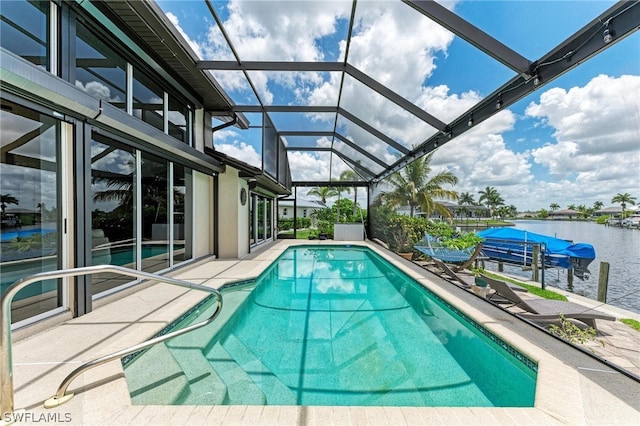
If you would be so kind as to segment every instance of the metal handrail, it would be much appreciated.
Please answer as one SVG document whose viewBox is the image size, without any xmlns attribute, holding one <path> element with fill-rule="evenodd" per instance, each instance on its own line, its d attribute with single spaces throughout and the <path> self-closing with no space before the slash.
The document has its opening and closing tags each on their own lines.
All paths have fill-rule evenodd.
<svg viewBox="0 0 640 426">
<path fill-rule="evenodd" d="M 193 330 L 210 324 L 220 312 L 222 307 L 222 296 L 218 290 L 189 282 L 159 275 L 130 269 L 114 265 L 98 265 L 71 269 L 38 273 L 18 280 L 11 285 L 2 296 L 0 308 L 0 410 L 2 418 L 14 412 L 14 396 L 12 362 L 11 331 L 11 303 L 14 297 L 20 290 L 33 283 L 43 280 L 94 274 L 104 272 L 111 272 L 133 277 L 147 279 L 196 290 L 204 291 L 214 294 L 217 299 L 216 311 L 206 320 L 158 337 L 153 338 L 144 342 L 88 362 L 72 371 L 62 382 L 55 395 L 45 402 L 45 408 L 51 408 L 66 402 L 73 397 L 73 392 L 67 393 L 67 388 L 74 379 L 85 371 L 89 369 L 138 351 Z"/>
</svg>

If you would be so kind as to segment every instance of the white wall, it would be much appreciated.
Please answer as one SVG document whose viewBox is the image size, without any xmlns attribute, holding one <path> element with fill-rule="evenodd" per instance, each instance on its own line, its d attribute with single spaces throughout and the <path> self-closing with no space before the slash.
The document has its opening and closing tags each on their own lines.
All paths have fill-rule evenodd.
<svg viewBox="0 0 640 426">
<path fill-rule="evenodd" d="M 238 183 L 238 189 L 236 195 L 239 210 L 238 213 L 238 234 L 237 238 L 238 244 L 238 257 L 242 257 L 249 253 L 249 216 L 251 199 L 248 184 L 244 179 L 240 179 Z M 247 199 L 246 203 L 243 207 L 240 202 L 240 192 L 243 187 L 247 193 Z"/>
<path fill-rule="evenodd" d="M 214 197 L 213 188 L 213 177 L 193 170 L 194 189 L 194 228 L 194 258 L 197 258 L 209 255 L 213 253 L 213 201 Z"/>
<path fill-rule="evenodd" d="M 247 196 L 247 202 L 243 207 L 240 202 L 240 192 L 243 187 L 249 193 L 246 180 L 239 178 L 239 171 L 227 165 L 225 173 L 219 175 L 218 184 L 220 205 L 218 210 L 219 214 L 219 258 L 239 258 L 249 253 L 249 226 L 248 221 L 250 200 Z"/>
</svg>

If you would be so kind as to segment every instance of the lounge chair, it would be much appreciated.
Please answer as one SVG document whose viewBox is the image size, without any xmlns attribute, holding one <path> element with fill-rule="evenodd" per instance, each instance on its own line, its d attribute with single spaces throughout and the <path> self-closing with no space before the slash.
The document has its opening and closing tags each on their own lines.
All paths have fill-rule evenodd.
<svg viewBox="0 0 640 426">
<path fill-rule="evenodd" d="M 469 290 L 474 283 L 474 277 L 470 276 L 469 275 L 465 276 L 466 280 L 459 274 L 455 272 L 445 263 L 441 260 L 437 258 L 433 257 L 432 259 L 438 268 L 442 270 L 448 276 L 455 281 L 455 283 L 463 287 Z"/>
<path fill-rule="evenodd" d="M 578 320 L 597 330 L 595 320 L 600 319 L 604 320 L 615 321 L 616 318 L 601 312 L 576 303 L 564 301 L 543 299 L 522 299 L 519 294 L 503 281 L 493 279 L 489 277 L 484 277 L 498 296 L 511 302 L 513 307 L 517 307 L 527 312 L 516 314 L 519 316 L 537 322 L 547 322 L 558 321 L 563 317 Z"/>
<path fill-rule="evenodd" d="M 457 273 L 453 270 L 445 263 L 441 259 L 433 258 L 434 263 L 447 275 L 450 277 L 463 287 L 469 289 L 470 289 L 472 285 L 475 285 L 475 277 L 468 275 L 461 274 Z M 506 284 L 510 286 L 513 291 L 523 292 L 527 292 L 526 288 L 513 284 Z M 488 277 L 481 275 L 481 276 L 489 285 L 491 288 Z"/>
</svg>

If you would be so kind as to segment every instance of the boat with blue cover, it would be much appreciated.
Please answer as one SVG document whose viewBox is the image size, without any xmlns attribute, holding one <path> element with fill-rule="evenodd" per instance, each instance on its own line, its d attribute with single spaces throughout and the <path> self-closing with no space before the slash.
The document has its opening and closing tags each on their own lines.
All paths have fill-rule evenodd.
<svg viewBox="0 0 640 426">
<path fill-rule="evenodd" d="M 575 276 L 581 279 L 588 279 L 590 272 L 587 267 L 596 258 L 595 249 L 590 243 L 574 243 L 570 241 L 531 232 L 515 228 L 492 228 L 477 233 L 483 240 L 482 252 L 486 258 L 498 261 L 526 266 L 532 265 L 533 246 L 539 246 L 541 251 L 544 251 L 545 267 L 572 269 Z"/>
</svg>

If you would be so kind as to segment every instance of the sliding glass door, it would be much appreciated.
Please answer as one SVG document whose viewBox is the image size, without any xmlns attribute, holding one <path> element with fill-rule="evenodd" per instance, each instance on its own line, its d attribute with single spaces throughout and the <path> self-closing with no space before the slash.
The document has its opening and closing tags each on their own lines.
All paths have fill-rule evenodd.
<svg viewBox="0 0 640 426">
<path fill-rule="evenodd" d="M 0 228 L 0 284 L 3 291 L 17 280 L 41 272 L 56 270 L 63 266 L 62 233 L 62 214 L 64 209 L 61 203 L 62 173 L 62 148 L 66 125 L 51 117 L 3 100 L 0 112 Z M 63 306 L 63 291 L 58 279 L 36 282 L 23 289 L 15 296 L 12 306 L 12 317 L 13 323 Z"/>
</svg>

